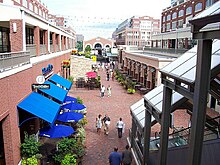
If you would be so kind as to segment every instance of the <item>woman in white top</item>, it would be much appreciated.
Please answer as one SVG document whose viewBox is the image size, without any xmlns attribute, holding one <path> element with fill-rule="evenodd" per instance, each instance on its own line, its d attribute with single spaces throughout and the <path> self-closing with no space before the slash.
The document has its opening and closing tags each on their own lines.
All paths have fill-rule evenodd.
<svg viewBox="0 0 220 165">
<path fill-rule="evenodd" d="M 118 130 L 118 138 L 121 138 L 122 136 L 123 131 L 125 126 L 124 121 L 123 123 L 122 118 L 120 118 L 116 125 L 116 127 Z"/>
<path fill-rule="evenodd" d="M 96 119 L 96 124 L 97 132 L 100 136 L 101 129 L 102 127 L 102 117 L 101 119 L 102 115 L 100 113 Z"/>
</svg>

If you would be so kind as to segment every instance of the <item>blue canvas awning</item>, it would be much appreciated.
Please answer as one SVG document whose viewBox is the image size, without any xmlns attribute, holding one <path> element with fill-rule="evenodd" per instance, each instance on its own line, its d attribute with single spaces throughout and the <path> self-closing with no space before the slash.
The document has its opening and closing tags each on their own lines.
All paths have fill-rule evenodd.
<svg viewBox="0 0 220 165">
<path fill-rule="evenodd" d="M 72 97 L 70 96 L 66 96 L 65 100 L 63 101 L 66 102 L 70 102 L 77 103 L 77 98 Z"/>
<path fill-rule="evenodd" d="M 80 113 L 74 112 L 63 112 L 63 113 L 58 115 L 57 118 L 58 121 L 67 122 L 77 122 L 85 117 L 84 116 L 84 115 Z"/>
<path fill-rule="evenodd" d="M 35 116 L 40 118 L 52 124 L 53 124 L 56 119 L 58 114 L 60 110 L 60 105 L 57 103 L 35 92 L 33 92 L 29 95 L 22 101 L 17 105 L 18 109 L 20 109 L 19 108 L 28 112 Z"/>
<path fill-rule="evenodd" d="M 59 102 L 63 103 L 67 95 L 68 91 L 65 90 L 57 86 L 49 81 L 47 81 L 43 84 L 50 84 L 50 89 L 40 89 L 38 90 L 50 96 Z"/>
<path fill-rule="evenodd" d="M 49 77 L 49 81 L 51 81 L 53 83 L 61 85 L 61 86 L 66 88 L 68 90 L 71 88 L 72 84 L 73 83 L 68 80 L 56 74 L 54 74 L 50 79 Z"/>
</svg>

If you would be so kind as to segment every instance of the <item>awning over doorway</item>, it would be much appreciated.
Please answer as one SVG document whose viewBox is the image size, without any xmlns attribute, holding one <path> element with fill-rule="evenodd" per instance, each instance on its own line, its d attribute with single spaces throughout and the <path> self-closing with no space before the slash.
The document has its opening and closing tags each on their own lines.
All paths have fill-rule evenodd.
<svg viewBox="0 0 220 165">
<path fill-rule="evenodd" d="M 57 103 L 35 92 L 32 92 L 31 94 L 27 96 L 24 100 L 17 105 L 18 109 L 20 109 L 19 108 L 28 112 L 44 120 L 51 124 L 53 124 L 56 119 L 58 114 L 60 110 L 60 105 Z"/>
<path fill-rule="evenodd" d="M 54 74 L 50 79 L 49 77 L 49 81 L 55 84 L 58 84 L 62 86 L 63 88 L 64 86 L 67 90 L 71 90 L 70 89 L 72 85 L 72 82 L 71 82 L 68 80 L 56 74 Z"/>
<path fill-rule="evenodd" d="M 57 86 L 49 81 L 47 81 L 43 84 L 50 84 L 50 89 L 39 89 L 39 91 L 43 92 L 45 94 L 50 96 L 59 102 L 63 103 L 67 95 L 68 91 L 65 90 Z"/>
</svg>

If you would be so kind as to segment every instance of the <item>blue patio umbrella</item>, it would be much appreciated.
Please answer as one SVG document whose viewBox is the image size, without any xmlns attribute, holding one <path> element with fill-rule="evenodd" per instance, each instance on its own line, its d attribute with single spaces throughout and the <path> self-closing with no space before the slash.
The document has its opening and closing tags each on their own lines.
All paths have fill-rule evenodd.
<svg viewBox="0 0 220 165">
<path fill-rule="evenodd" d="M 50 138 L 58 138 L 67 137 L 74 133 L 75 131 L 72 127 L 64 125 L 53 125 L 52 127 L 48 126 L 45 127 L 40 130 L 40 134 L 38 135 Z"/>
<path fill-rule="evenodd" d="M 70 96 L 66 96 L 64 102 L 72 102 L 77 103 L 77 98 L 75 98 Z"/>
<path fill-rule="evenodd" d="M 63 105 L 62 104 L 61 109 L 76 110 L 84 110 L 86 108 L 83 104 L 75 103 L 70 103 L 68 104 Z"/>
<path fill-rule="evenodd" d="M 84 116 L 84 115 L 80 113 L 74 112 L 63 112 L 63 113 L 58 115 L 57 118 L 58 121 L 67 122 L 77 122 L 85 117 Z"/>
</svg>

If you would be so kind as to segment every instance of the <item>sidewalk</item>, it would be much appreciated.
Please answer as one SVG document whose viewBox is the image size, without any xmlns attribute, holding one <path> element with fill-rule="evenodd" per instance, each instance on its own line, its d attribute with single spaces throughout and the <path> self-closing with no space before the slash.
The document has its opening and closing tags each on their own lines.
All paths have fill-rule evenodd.
<svg viewBox="0 0 220 165">
<path fill-rule="evenodd" d="M 100 71 L 98 73 L 101 77 L 101 82 L 106 88 L 109 84 L 112 88 L 112 96 L 107 98 L 107 91 L 104 98 L 100 98 L 100 89 L 89 90 L 86 88 L 76 88 L 74 85 L 69 93 L 74 97 L 80 97 L 83 101 L 87 108 L 87 115 L 88 123 L 85 128 L 86 132 L 86 155 L 84 156 L 82 164 L 85 165 L 104 165 L 108 164 L 108 156 L 115 146 L 119 147 L 119 152 L 125 150 L 126 143 L 127 145 L 128 130 L 131 126 L 130 106 L 143 97 L 139 93 L 131 94 L 127 94 L 127 91 L 116 81 L 118 80 L 112 81 L 106 81 L 106 71 Z M 101 135 L 97 135 L 95 124 L 95 120 L 99 113 L 103 116 L 107 113 L 111 120 L 109 135 L 104 135 L 104 130 L 102 130 Z M 121 116 L 125 124 L 125 132 L 120 140 L 117 136 L 116 123 Z"/>
</svg>

